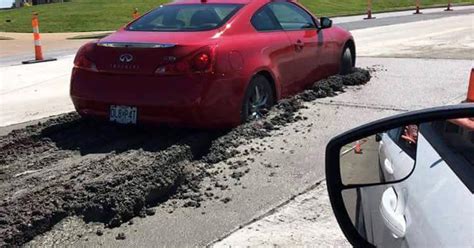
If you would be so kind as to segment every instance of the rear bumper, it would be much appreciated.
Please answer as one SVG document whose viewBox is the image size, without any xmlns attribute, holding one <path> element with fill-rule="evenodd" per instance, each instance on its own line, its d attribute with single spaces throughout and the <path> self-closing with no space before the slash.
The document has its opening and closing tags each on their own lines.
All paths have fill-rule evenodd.
<svg viewBox="0 0 474 248">
<path fill-rule="evenodd" d="M 168 124 L 174 126 L 180 126 L 204 128 L 217 128 L 232 127 L 240 124 L 240 110 L 245 85 L 240 78 L 217 78 L 212 75 L 201 75 L 162 77 L 147 75 L 108 74 L 87 71 L 75 68 L 72 74 L 70 95 L 74 105 L 80 115 L 109 119 L 110 105 L 121 105 L 138 107 L 138 123 Z"/>
</svg>

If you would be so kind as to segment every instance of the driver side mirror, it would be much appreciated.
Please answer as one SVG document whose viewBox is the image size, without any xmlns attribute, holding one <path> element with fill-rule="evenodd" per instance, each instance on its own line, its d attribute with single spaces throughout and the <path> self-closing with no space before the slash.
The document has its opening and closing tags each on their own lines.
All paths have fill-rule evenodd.
<svg viewBox="0 0 474 248">
<path fill-rule="evenodd" d="M 443 230 L 453 243 L 442 243 L 448 246 L 469 246 L 473 222 L 466 221 L 464 216 L 472 216 L 474 212 L 471 208 L 462 209 L 458 206 L 472 203 L 474 186 L 474 103 L 462 104 L 406 113 L 374 122 L 349 131 L 332 139 L 326 149 L 326 178 L 331 204 L 338 223 L 349 241 L 356 247 L 398 247 L 421 246 L 430 247 L 440 245 L 432 240 L 438 235 L 432 230 Z M 436 210 L 442 209 L 442 214 Z"/>
<path fill-rule="evenodd" d="M 333 22 L 330 18 L 326 17 L 321 17 L 320 20 L 320 29 L 324 29 L 331 28 L 333 23 Z"/>
</svg>

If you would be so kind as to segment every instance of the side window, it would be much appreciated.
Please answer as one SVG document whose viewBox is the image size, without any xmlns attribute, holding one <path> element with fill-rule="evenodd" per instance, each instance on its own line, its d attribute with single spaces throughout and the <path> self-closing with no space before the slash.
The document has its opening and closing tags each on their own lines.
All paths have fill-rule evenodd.
<svg viewBox="0 0 474 248">
<path fill-rule="evenodd" d="M 474 131 L 449 121 L 438 121 L 436 122 L 421 124 L 421 133 L 431 146 L 471 192 L 474 192 L 474 142 Z"/>
<path fill-rule="evenodd" d="M 407 126 L 394 129 L 393 129 L 387 132 L 389 137 L 408 155 L 414 160 L 416 160 L 417 140 L 418 126 L 414 125 L 409 125 Z M 412 138 L 411 139 L 406 136 L 412 136 Z"/>
<path fill-rule="evenodd" d="M 178 12 L 174 20 L 173 21 L 178 23 L 182 22 L 184 26 L 185 25 L 190 25 L 190 21 L 193 14 L 194 13 L 192 9 L 183 9 L 183 10 Z M 171 20 L 170 22 L 166 22 L 168 23 L 172 22 Z"/>
<path fill-rule="evenodd" d="M 444 151 L 449 150 L 452 154 L 456 154 L 460 157 L 469 162 L 470 166 L 474 168 L 474 132 L 466 128 L 448 121 L 439 121 L 437 122 L 432 122 L 431 126 L 435 132 L 436 136 L 441 139 L 442 142 L 445 146 Z M 424 137 L 429 141 L 434 138 L 432 136 Z"/>
<path fill-rule="evenodd" d="M 298 30 L 313 29 L 316 27 L 313 18 L 307 12 L 296 5 L 292 3 L 282 2 L 274 3 L 269 5 L 273 13 L 280 24 L 284 30 Z"/>
<path fill-rule="evenodd" d="M 229 8 L 216 8 L 215 10 L 220 19 L 222 20 L 226 18 L 230 15 L 232 11 L 234 11 L 233 9 Z"/>
<path fill-rule="evenodd" d="M 398 138 L 399 137 L 400 137 L 401 128 L 397 128 L 395 129 L 389 130 L 387 133 L 391 139 L 395 142 L 397 142 Z"/>
<path fill-rule="evenodd" d="M 255 14 L 251 20 L 252 25 L 254 26 L 257 31 L 269 31 L 282 30 L 282 28 L 275 18 L 272 12 L 268 6 L 268 5 L 256 12 Z"/>
</svg>

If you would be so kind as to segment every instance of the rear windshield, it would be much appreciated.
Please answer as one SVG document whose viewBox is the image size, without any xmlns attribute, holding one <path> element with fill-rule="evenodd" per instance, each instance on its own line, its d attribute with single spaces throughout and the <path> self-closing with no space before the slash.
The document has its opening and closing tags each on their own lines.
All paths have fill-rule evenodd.
<svg viewBox="0 0 474 248">
<path fill-rule="evenodd" d="M 199 31 L 210 30 L 218 28 L 228 21 L 238 10 L 243 5 L 235 4 L 182 4 L 180 5 L 166 5 L 156 9 L 142 17 L 130 25 L 129 25 L 127 29 L 133 31 Z"/>
</svg>

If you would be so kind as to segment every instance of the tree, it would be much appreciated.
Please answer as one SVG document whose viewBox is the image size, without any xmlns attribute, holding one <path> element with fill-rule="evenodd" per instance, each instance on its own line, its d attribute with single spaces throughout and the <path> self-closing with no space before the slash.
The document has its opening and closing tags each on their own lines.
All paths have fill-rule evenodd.
<svg viewBox="0 0 474 248">
<path fill-rule="evenodd" d="M 15 6 L 16 8 L 20 8 L 21 6 L 21 0 L 15 0 Z"/>
</svg>

